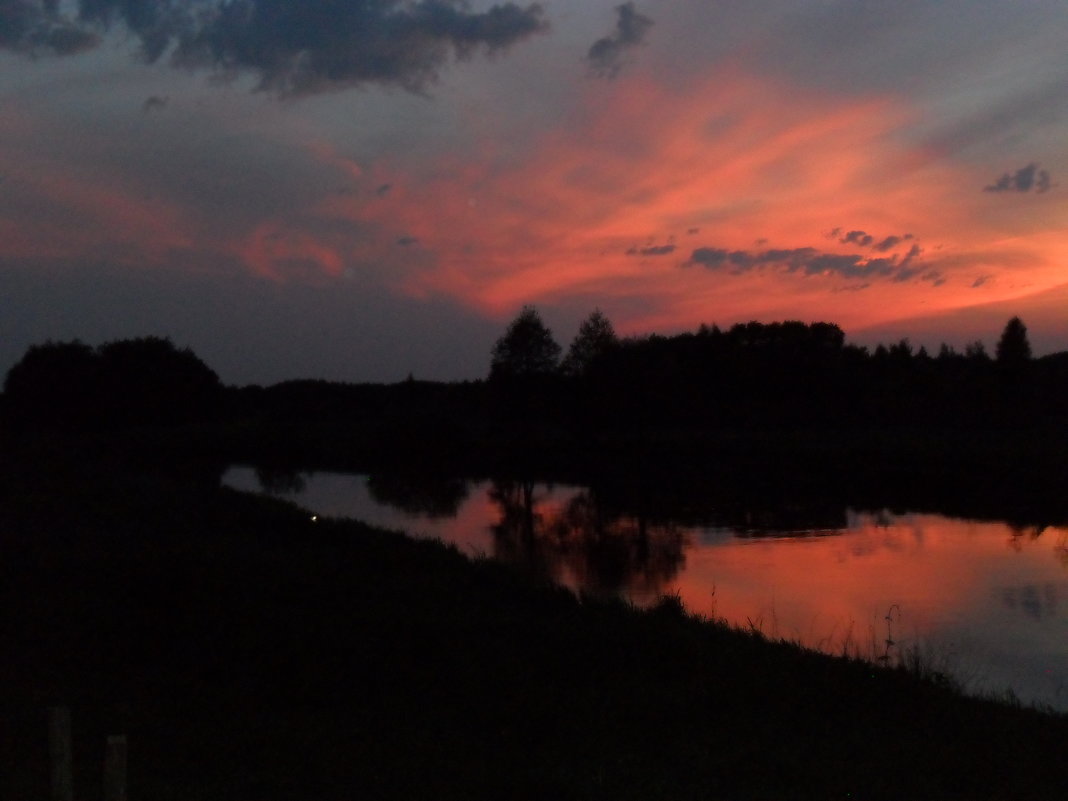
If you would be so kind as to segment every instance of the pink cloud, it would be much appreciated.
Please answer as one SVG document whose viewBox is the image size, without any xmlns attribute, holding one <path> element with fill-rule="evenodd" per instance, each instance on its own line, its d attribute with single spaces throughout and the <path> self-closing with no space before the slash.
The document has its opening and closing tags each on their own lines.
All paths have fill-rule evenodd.
<svg viewBox="0 0 1068 801">
<path fill-rule="evenodd" d="M 975 174 L 906 145 L 900 134 L 912 121 L 910 109 L 891 96 L 851 102 L 737 74 L 720 74 L 695 86 L 665 87 L 646 80 L 590 88 L 583 114 L 541 137 L 524 159 L 499 158 L 491 141 L 478 159 L 443 158 L 428 175 L 406 174 L 403 164 L 377 164 L 393 189 L 374 203 L 352 204 L 347 213 L 417 239 L 433 257 L 431 266 L 413 272 L 402 285 L 410 294 L 446 293 L 492 313 L 504 314 L 525 302 L 548 301 L 577 293 L 613 298 L 640 295 L 650 299 L 650 312 L 623 325 L 688 326 L 702 320 L 777 315 L 835 319 L 852 326 L 903 316 L 921 306 L 950 309 L 975 301 L 966 291 L 971 270 L 1029 275 L 1034 288 L 1051 285 L 1056 255 L 1068 240 L 1055 231 L 1010 242 L 976 212 Z M 830 254 L 858 254 L 858 242 L 828 242 L 826 232 L 835 226 L 873 232 L 873 243 L 902 239 L 869 256 L 901 260 L 920 242 L 922 254 L 897 281 L 866 279 L 876 292 L 836 274 L 795 275 L 778 272 L 725 277 L 682 266 L 695 246 L 751 249 L 758 238 L 772 248 L 820 247 Z M 680 236 L 697 227 L 701 231 L 676 252 L 645 260 L 625 256 L 636 243 Z M 967 268 L 957 257 L 983 255 Z"/>
<path fill-rule="evenodd" d="M 277 148 L 287 162 L 279 176 L 252 183 L 261 196 L 240 207 L 242 178 L 257 166 L 254 157 L 221 161 L 229 172 L 216 176 L 201 164 L 195 178 L 213 194 L 210 208 L 194 205 L 192 189 L 152 183 L 137 167 L 121 170 L 36 156 L 33 119 L 13 116 L 0 123 L 0 145 L 15 168 L 4 177 L 20 191 L 0 198 L 0 231 L 12 258 L 104 259 L 149 265 L 182 251 L 239 260 L 251 273 L 277 281 L 329 281 L 357 274 L 412 297 L 448 296 L 489 315 L 505 316 L 524 303 L 565 303 L 581 297 L 608 310 L 623 331 L 672 330 L 703 322 L 793 318 L 834 320 L 849 330 L 991 302 L 1028 298 L 1063 282 L 1068 236 L 1060 222 L 1068 209 L 1055 192 L 1024 195 L 1016 205 L 974 190 L 985 174 L 907 142 L 916 113 L 899 98 L 884 96 L 857 101 L 725 69 L 692 83 L 665 85 L 648 78 L 584 83 L 573 115 L 550 130 L 524 137 L 522 145 L 503 143 L 472 119 L 469 146 L 448 155 L 361 161 L 303 126 Z M 853 270 L 793 271 L 771 260 L 751 271 L 715 271 L 690 262 L 698 247 L 751 253 L 813 249 L 831 266 L 838 257 L 859 266 Z M 896 270 L 864 274 L 870 258 L 889 260 Z"/>
</svg>

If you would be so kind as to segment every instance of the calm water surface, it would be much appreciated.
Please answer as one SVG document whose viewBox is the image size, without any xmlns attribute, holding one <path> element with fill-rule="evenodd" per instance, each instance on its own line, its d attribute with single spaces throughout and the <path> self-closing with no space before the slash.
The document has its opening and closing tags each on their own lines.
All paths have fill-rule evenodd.
<svg viewBox="0 0 1068 801">
<path fill-rule="evenodd" d="M 722 520 L 680 523 L 669 514 L 644 517 L 610 511 L 586 487 L 454 480 L 422 484 L 400 479 L 325 473 L 274 476 L 239 466 L 228 471 L 223 482 L 240 490 L 265 490 L 293 500 L 319 515 L 350 517 L 452 543 L 468 554 L 484 554 L 525 565 L 573 588 L 600 595 L 620 595 L 642 605 L 665 593 L 678 593 L 688 608 L 833 652 L 849 647 L 867 656 L 896 658 L 904 648 L 917 647 L 978 691 L 1011 689 L 1021 699 L 1068 711 L 1068 527 L 1020 528 L 1001 522 L 981 522 L 924 514 L 843 511 L 804 516 L 782 510 L 751 513 L 735 509 Z"/>
</svg>

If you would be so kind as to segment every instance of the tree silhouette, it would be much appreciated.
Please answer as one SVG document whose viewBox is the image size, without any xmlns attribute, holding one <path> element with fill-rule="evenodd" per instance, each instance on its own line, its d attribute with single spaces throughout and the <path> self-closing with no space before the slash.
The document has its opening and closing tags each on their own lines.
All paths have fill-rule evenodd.
<svg viewBox="0 0 1068 801">
<path fill-rule="evenodd" d="M 41 425 L 60 428 L 79 428 L 98 416 L 99 357 L 90 346 L 76 340 L 71 342 L 52 342 L 31 346 L 21 360 L 9 370 L 4 384 L 5 412 L 10 423 L 17 425 Z"/>
<path fill-rule="evenodd" d="M 490 379 L 510 378 L 527 378 L 547 376 L 556 372 L 561 351 L 560 347 L 534 307 L 526 305 L 509 326 L 506 332 L 495 344 L 492 351 Z"/>
<path fill-rule="evenodd" d="M 262 491 L 269 495 L 281 496 L 287 494 L 297 494 L 306 490 L 307 482 L 298 470 L 286 467 L 268 464 L 261 464 L 255 468 L 256 477 Z"/>
<path fill-rule="evenodd" d="M 469 485 L 465 479 L 412 473 L 374 473 L 367 477 L 367 487 L 372 497 L 379 503 L 390 506 L 412 515 L 420 515 L 432 519 L 452 518 L 458 514 L 460 507 L 469 497 Z"/>
<path fill-rule="evenodd" d="M 595 309 L 581 325 L 569 348 L 568 352 L 561 366 L 562 372 L 567 375 L 578 376 L 586 373 L 593 362 L 604 353 L 618 344 L 618 338 L 610 321 L 599 309 Z"/>
<path fill-rule="evenodd" d="M 672 523 L 654 524 L 641 515 L 632 515 L 608 509 L 591 490 L 576 493 L 563 507 L 558 507 L 539 494 L 534 482 L 494 479 L 488 498 L 499 508 L 500 520 L 493 526 L 495 557 L 519 565 L 534 575 L 551 577 L 558 581 L 573 581 L 583 592 L 603 597 L 619 596 L 649 600 L 656 598 L 681 569 L 690 540 L 684 529 Z"/>
<path fill-rule="evenodd" d="M 1032 354 L 1030 345 L 1028 340 L 1026 327 L 1019 317 L 1013 317 L 1007 322 L 996 348 L 996 359 L 998 363 L 1007 366 L 1019 366 L 1031 360 Z"/>
<path fill-rule="evenodd" d="M 177 424 L 208 419 L 220 409 L 223 389 L 218 376 L 189 349 L 178 349 L 167 338 L 147 337 L 109 343 L 94 349 L 80 342 L 48 343 L 31 347 L 18 364 L 11 368 L 5 382 L 5 412 L 9 423 L 67 429 Z"/>
<path fill-rule="evenodd" d="M 989 361 L 989 356 L 986 351 L 985 345 L 982 341 L 978 339 L 965 345 L 965 357 L 977 362 Z"/>
<path fill-rule="evenodd" d="M 151 336 L 105 343 L 97 349 L 101 360 L 100 387 L 105 399 L 105 422 L 116 425 L 146 424 L 161 425 L 181 423 L 208 418 L 215 412 L 221 399 L 222 389 L 218 376 L 188 348 L 177 348 L 169 339 Z"/>
</svg>

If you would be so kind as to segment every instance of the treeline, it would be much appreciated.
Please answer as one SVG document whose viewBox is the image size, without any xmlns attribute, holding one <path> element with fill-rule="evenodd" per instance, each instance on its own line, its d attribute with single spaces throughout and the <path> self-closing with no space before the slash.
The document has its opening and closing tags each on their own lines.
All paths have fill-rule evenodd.
<svg viewBox="0 0 1068 801">
<path fill-rule="evenodd" d="M 739 324 L 724 330 L 713 325 L 673 336 L 618 337 L 606 316 L 595 310 L 564 352 L 533 307 L 525 307 L 493 346 L 486 380 L 457 383 L 409 381 L 388 385 L 292 381 L 271 386 L 224 387 L 216 374 L 193 353 L 157 336 L 109 343 L 94 348 L 80 342 L 34 345 L 7 374 L 1 408 L 7 431 L 49 429 L 68 432 L 203 424 L 273 428 L 316 426 L 326 436 L 342 427 L 378 433 L 382 450 L 398 437 L 450 446 L 513 429 L 535 438 L 540 431 L 563 437 L 570 431 L 634 435 L 652 432 L 807 429 L 1030 429 L 1068 426 L 1068 351 L 1033 359 L 1024 324 L 1016 317 L 1007 323 L 992 355 L 978 342 L 959 352 L 944 344 L 935 355 L 903 341 L 871 350 L 848 343 L 836 324 L 789 322 Z"/>
<path fill-rule="evenodd" d="M 557 387 L 586 425 L 647 429 L 651 427 L 726 428 L 938 426 L 943 427 L 1026 427 L 1062 423 L 1068 418 L 1068 352 L 1034 360 L 1023 321 L 1015 317 L 1006 324 L 992 357 L 978 341 L 961 353 L 944 344 L 935 356 L 905 340 L 872 350 L 846 343 L 844 332 L 835 324 L 790 322 L 738 324 L 726 330 L 702 325 L 697 331 L 671 336 L 618 337 L 606 317 L 597 310 L 584 322 L 565 355 L 532 306 L 524 309 L 493 348 L 489 384 L 521 408 L 521 399 Z"/>
</svg>

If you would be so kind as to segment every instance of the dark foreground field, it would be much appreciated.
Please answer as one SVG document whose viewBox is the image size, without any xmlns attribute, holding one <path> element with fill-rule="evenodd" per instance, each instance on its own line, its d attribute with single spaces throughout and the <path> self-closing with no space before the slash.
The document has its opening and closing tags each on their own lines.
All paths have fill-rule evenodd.
<svg viewBox="0 0 1068 801">
<path fill-rule="evenodd" d="M 509 798 L 644 799 L 1045 799 L 1061 797 L 1068 784 L 1064 763 L 1068 719 L 962 697 L 947 686 L 898 671 L 816 654 L 687 617 L 670 600 L 649 613 L 587 600 L 523 579 L 504 567 L 353 522 L 317 521 L 289 505 L 218 489 L 208 475 L 131 470 L 111 462 L 61 458 L 58 449 L 35 468 L 24 460 L 7 460 L 0 485 L 0 799 L 47 799 L 46 707 L 59 702 L 71 707 L 75 727 L 76 799 L 99 798 L 105 735 L 124 732 L 130 740 L 130 801 Z"/>
</svg>

